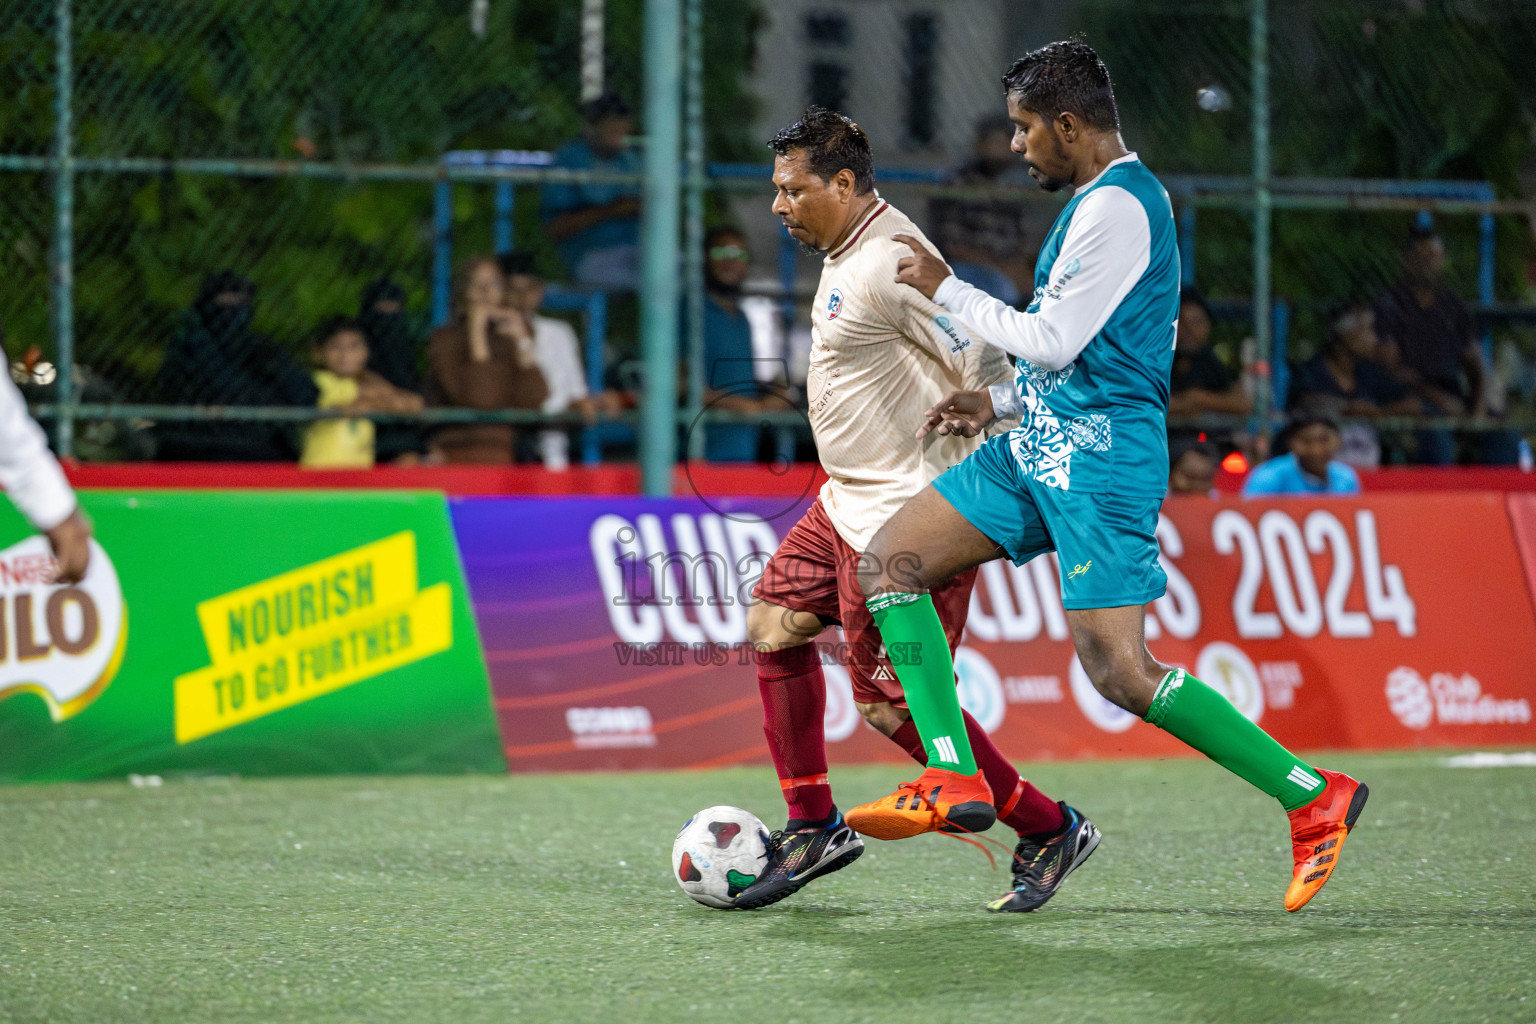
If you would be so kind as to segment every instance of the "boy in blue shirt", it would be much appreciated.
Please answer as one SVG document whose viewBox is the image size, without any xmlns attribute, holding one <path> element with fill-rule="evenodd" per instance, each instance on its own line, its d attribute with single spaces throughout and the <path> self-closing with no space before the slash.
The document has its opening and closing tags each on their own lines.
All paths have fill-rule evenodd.
<svg viewBox="0 0 1536 1024">
<path fill-rule="evenodd" d="M 1302 413 L 1292 418 L 1281 435 L 1288 453 L 1258 465 L 1252 471 L 1243 488 L 1244 497 L 1288 495 L 1355 495 L 1361 492 L 1358 477 L 1353 467 L 1334 459 L 1343 445 L 1339 424 L 1330 416 L 1314 413 Z"/>
</svg>

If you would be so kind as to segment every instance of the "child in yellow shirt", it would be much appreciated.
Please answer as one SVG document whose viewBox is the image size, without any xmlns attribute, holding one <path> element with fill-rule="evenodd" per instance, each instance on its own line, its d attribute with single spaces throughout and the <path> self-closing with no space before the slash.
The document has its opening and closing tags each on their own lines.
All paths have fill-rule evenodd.
<svg viewBox="0 0 1536 1024">
<path fill-rule="evenodd" d="M 391 413 L 418 412 L 423 406 L 422 396 L 393 386 L 378 374 L 367 369 L 369 349 L 361 326 L 352 319 L 340 317 L 329 320 L 319 333 L 313 356 L 319 367 L 312 374 L 320 393 L 318 408 L 340 409 L 349 413 L 387 412 Z M 371 468 L 374 463 L 374 423 L 367 418 L 354 418 L 317 420 L 306 428 L 300 466 L 312 468 Z"/>
</svg>

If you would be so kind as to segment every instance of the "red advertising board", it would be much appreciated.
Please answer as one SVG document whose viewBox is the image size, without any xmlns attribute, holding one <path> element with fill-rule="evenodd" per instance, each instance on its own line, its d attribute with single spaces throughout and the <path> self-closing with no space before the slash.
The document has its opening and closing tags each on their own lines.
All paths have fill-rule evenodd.
<svg viewBox="0 0 1536 1024">
<path fill-rule="evenodd" d="M 1297 748 L 1498 745 L 1536 742 L 1536 612 L 1516 544 L 1508 496 L 1478 493 L 1257 501 L 1176 499 L 1166 503 L 1159 529 L 1170 592 L 1147 613 L 1149 645 L 1159 659 L 1193 670 L 1286 744 Z M 745 637 L 744 598 L 767 550 L 792 527 L 806 501 L 464 498 L 454 503 L 455 522 L 487 654 L 509 763 L 514 770 L 699 767 L 766 760 L 753 668 L 739 648 Z M 1099 699 L 1073 657 L 1053 559 L 1043 558 L 1019 569 L 1001 561 L 982 567 L 956 668 L 963 701 L 1012 757 L 1026 759 L 1180 755 L 1185 747 Z M 834 628 L 824 635 L 829 753 L 834 763 L 906 756 L 862 723 L 852 702 Z"/>
</svg>

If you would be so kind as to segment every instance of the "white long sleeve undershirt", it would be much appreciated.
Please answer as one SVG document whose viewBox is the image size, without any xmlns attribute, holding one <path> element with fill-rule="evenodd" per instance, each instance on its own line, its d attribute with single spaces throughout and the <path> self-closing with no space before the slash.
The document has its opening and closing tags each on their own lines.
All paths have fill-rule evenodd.
<svg viewBox="0 0 1536 1024">
<path fill-rule="evenodd" d="M 0 357 L 0 484 L 15 505 L 37 530 L 46 531 L 56 527 L 72 514 L 76 506 L 76 499 L 57 461 L 48 447 L 44 433 L 28 413 L 22 396 L 10 378 L 8 369 Z"/>
<path fill-rule="evenodd" d="M 1074 211 L 1048 284 L 1036 292 L 1037 312 L 1021 312 L 951 275 L 936 290 L 934 301 L 956 314 L 988 342 L 1013 355 L 1052 371 L 1070 365 L 1095 337 L 1150 263 L 1150 225 L 1143 206 L 1129 191 L 1110 184 L 1090 190 Z"/>
</svg>

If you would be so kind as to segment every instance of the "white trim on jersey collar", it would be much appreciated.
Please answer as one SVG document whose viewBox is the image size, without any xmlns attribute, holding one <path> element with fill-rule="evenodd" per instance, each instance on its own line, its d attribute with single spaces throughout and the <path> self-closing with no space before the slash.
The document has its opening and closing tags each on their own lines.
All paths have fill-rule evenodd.
<svg viewBox="0 0 1536 1024">
<path fill-rule="evenodd" d="M 1096 185 L 1108 170 L 1118 165 L 1138 160 L 1138 154 L 1133 151 L 1122 157 L 1111 161 L 1101 172 L 1088 182 L 1074 190 L 1074 195 L 1082 192 Z"/>
</svg>

